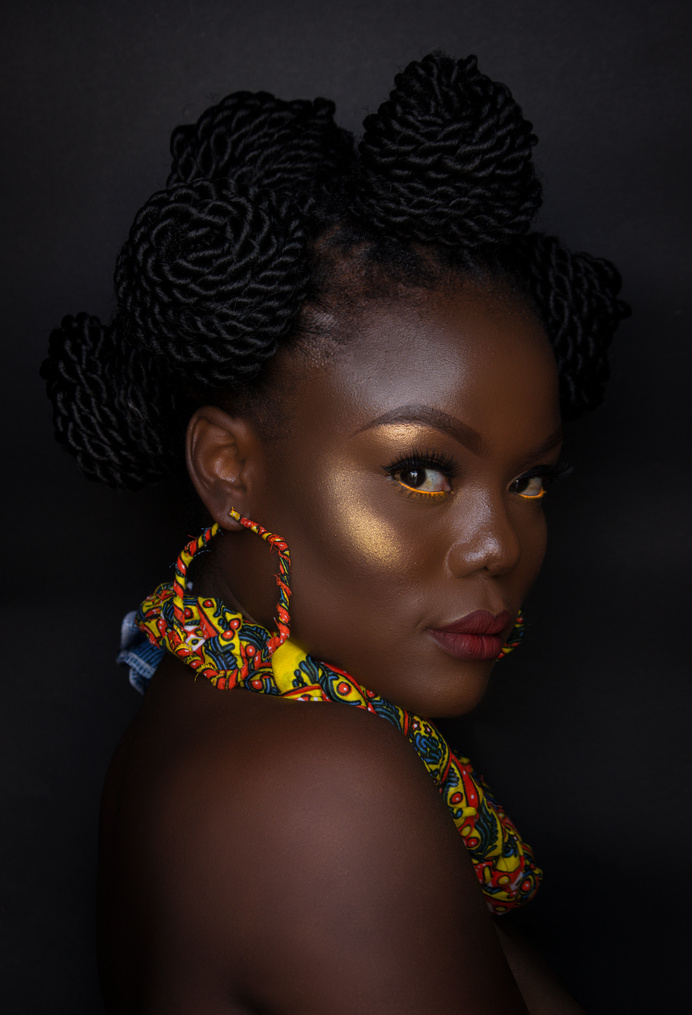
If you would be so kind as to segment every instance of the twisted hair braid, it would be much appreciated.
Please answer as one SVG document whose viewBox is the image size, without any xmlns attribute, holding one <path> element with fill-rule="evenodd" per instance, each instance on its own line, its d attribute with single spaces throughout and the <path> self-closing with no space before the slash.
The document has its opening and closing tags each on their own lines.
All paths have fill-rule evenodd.
<svg viewBox="0 0 692 1015">
<path fill-rule="evenodd" d="M 202 178 L 215 179 L 232 177 L 236 182 L 275 193 L 289 193 L 301 196 L 303 211 L 313 211 L 320 200 L 324 201 L 336 180 L 343 178 L 353 159 L 353 135 L 334 124 L 334 103 L 324 99 L 283 101 L 266 92 L 239 92 L 228 96 L 217 105 L 206 111 L 195 124 L 178 127 L 171 137 L 172 170 L 166 186 Z"/>
<path fill-rule="evenodd" d="M 117 262 L 115 280 L 118 299 L 117 326 L 130 344 L 141 343 L 149 352 L 194 383 L 207 387 L 236 386 L 256 375 L 264 362 L 275 354 L 278 344 L 292 327 L 306 294 L 309 277 L 304 220 L 289 201 L 239 187 L 230 182 L 202 179 L 156 193 L 139 213 Z"/>
<path fill-rule="evenodd" d="M 609 370 L 607 354 L 616 326 L 630 314 L 630 309 L 618 296 L 621 285 L 620 274 L 610 261 L 582 253 L 572 254 L 554 237 L 533 232 L 523 239 L 520 247 L 528 287 L 547 331 L 557 360 L 560 379 L 563 415 L 567 418 L 576 418 L 585 410 L 596 408 L 602 401 Z"/>
<path fill-rule="evenodd" d="M 114 487 L 137 488 L 162 478 L 177 466 L 180 453 L 171 440 L 169 420 L 176 415 L 171 389 L 154 373 L 150 360 L 137 349 L 124 350 L 112 328 L 104 327 L 96 317 L 81 313 L 63 318 L 61 327 L 51 332 L 48 356 L 41 369 L 52 405 L 56 439 L 71 450 L 86 476 Z"/>
<path fill-rule="evenodd" d="M 410 65 L 397 77 L 388 101 L 364 121 L 365 134 L 359 146 L 361 161 L 359 183 L 352 209 L 376 229 L 394 231 L 408 239 L 462 249 L 503 243 L 526 231 L 541 202 L 541 188 L 530 159 L 536 139 L 508 89 L 480 73 L 474 55 L 458 62 L 438 52 Z"/>
</svg>

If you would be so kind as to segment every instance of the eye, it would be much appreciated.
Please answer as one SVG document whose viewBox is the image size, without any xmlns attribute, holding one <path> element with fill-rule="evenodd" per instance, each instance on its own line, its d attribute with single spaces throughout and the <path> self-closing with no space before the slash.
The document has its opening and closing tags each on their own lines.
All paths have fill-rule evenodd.
<svg viewBox="0 0 692 1015">
<path fill-rule="evenodd" d="M 525 499 L 532 500 L 538 500 L 544 497 L 547 491 L 546 482 L 554 482 L 571 474 L 572 468 L 565 460 L 560 460 L 554 465 L 540 466 L 513 481 L 510 485 L 509 490 Z"/>
<path fill-rule="evenodd" d="M 544 479 L 544 475 L 540 474 L 534 474 L 520 477 L 510 485 L 510 491 L 517 494 L 525 499 L 538 500 L 545 496 L 546 492 Z"/>
<path fill-rule="evenodd" d="M 406 458 L 402 458 L 383 468 L 389 476 L 404 492 L 424 497 L 443 498 L 452 491 L 451 480 L 456 474 L 456 467 L 451 459 L 432 452 L 421 453 L 413 449 Z"/>
<path fill-rule="evenodd" d="M 445 474 L 439 469 L 421 465 L 418 465 L 399 469 L 391 473 L 392 477 L 403 486 L 421 493 L 438 494 L 450 492 L 451 486 Z"/>
</svg>

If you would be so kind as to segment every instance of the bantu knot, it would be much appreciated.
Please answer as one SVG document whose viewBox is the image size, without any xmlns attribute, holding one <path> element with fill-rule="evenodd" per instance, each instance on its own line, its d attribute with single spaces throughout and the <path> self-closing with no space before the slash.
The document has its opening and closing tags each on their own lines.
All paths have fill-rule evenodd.
<svg viewBox="0 0 692 1015">
<path fill-rule="evenodd" d="M 118 300 L 117 324 L 133 345 L 141 343 L 170 369 L 203 386 L 233 386 L 256 375 L 294 323 L 308 288 L 307 240 L 302 216 L 291 203 L 223 181 L 199 180 L 156 193 L 139 213 L 117 263 L 115 277 Z"/>
<path fill-rule="evenodd" d="M 380 230 L 397 233 L 404 238 L 460 249 L 505 243 L 526 231 L 541 202 L 541 188 L 532 165 L 531 150 L 537 139 L 507 87 L 494 82 L 478 70 L 476 56 L 458 61 L 436 52 L 408 65 L 397 77 L 388 101 L 364 121 L 365 133 L 359 148 L 362 166 L 353 205 L 356 214 Z"/>
<path fill-rule="evenodd" d="M 80 466 L 88 477 L 115 487 L 136 488 L 164 477 L 175 465 L 176 456 L 171 446 L 169 419 L 173 409 L 168 395 L 159 392 L 159 379 L 139 351 L 123 349 L 111 328 L 104 327 L 96 317 L 81 313 L 76 316 L 65 316 L 60 327 L 51 333 L 48 356 L 40 369 L 52 404 L 56 439 L 75 455 Z"/>
<path fill-rule="evenodd" d="M 329 182 L 343 173 L 353 158 L 352 136 L 333 122 L 334 104 L 326 99 L 283 101 L 267 93 L 238 92 L 230 95 L 202 115 L 196 124 L 178 127 L 171 137 L 172 169 L 167 186 L 202 178 L 216 179 L 230 178 L 245 186 L 277 192 L 291 192 L 303 195 L 303 211 L 317 198 Z"/>
<path fill-rule="evenodd" d="M 612 262 L 583 253 L 572 254 L 554 237 L 533 233 L 522 239 L 520 246 L 525 261 L 530 291 L 540 313 L 554 349 L 559 368 L 563 411 L 566 418 L 575 418 L 585 410 L 597 407 L 603 399 L 605 383 L 609 377 L 608 350 L 615 330 L 620 321 L 629 316 L 630 308 L 617 297 L 621 287 L 621 277 Z"/>
</svg>

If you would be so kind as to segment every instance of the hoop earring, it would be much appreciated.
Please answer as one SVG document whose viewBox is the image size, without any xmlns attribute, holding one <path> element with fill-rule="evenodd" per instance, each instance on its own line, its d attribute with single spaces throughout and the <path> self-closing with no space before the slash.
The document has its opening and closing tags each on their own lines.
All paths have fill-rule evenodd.
<svg viewBox="0 0 692 1015">
<path fill-rule="evenodd" d="M 269 637 L 266 648 L 266 657 L 270 656 L 274 651 L 290 637 L 289 597 L 291 593 L 290 584 L 290 552 L 285 540 L 251 520 L 239 514 L 235 509 L 231 508 L 228 513 L 234 520 L 266 541 L 279 556 L 279 568 L 275 576 L 279 591 L 279 597 L 277 605 L 277 632 Z M 184 598 L 187 586 L 187 572 L 190 564 L 195 555 L 206 548 L 209 542 L 221 531 L 218 523 L 214 523 L 184 547 L 176 561 L 174 578 L 172 583 L 174 616 L 181 625 L 185 624 L 185 611 Z"/>
</svg>

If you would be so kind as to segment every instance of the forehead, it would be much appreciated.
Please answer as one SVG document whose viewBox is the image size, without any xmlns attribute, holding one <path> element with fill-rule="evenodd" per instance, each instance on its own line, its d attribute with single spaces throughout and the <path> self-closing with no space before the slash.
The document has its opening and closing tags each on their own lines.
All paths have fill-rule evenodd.
<svg viewBox="0 0 692 1015">
<path fill-rule="evenodd" d="M 426 406 L 458 418 L 491 442 L 521 433 L 539 443 L 559 425 L 557 369 L 547 337 L 534 314 L 515 296 L 467 283 L 450 293 L 427 293 L 418 300 L 367 304 L 343 325 L 344 334 L 333 355 L 318 367 L 308 367 L 294 386 L 292 416 L 300 433 L 319 432 L 325 440 L 327 433 L 347 437 L 376 418 L 408 405 Z"/>
</svg>

